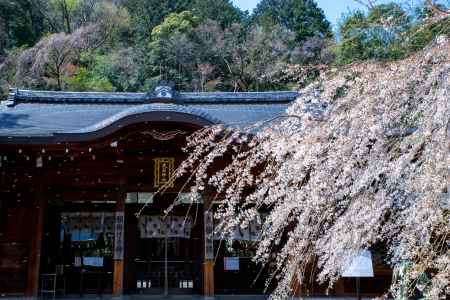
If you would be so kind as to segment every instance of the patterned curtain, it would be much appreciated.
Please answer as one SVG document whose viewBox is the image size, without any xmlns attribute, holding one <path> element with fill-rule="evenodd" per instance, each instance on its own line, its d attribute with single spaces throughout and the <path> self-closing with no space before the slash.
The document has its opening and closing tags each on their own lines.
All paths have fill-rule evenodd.
<svg viewBox="0 0 450 300">
<path fill-rule="evenodd" d="M 139 219 L 138 225 L 140 232 L 140 238 L 164 238 L 167 231 L 167 237 L 172 237 L 189 238 L 191 231 L 192 221 L 190 217 L 186 218 L 183 216 L 169 216 L 165 217 L 161 216 L 140 216 Z"/>
<path fill-rule="evenodd" d="M 114 213 L 108 212 L 77 212 L 73 213 L 61 213 L 62 225 L 62 231 L 66 234 L 70 234 L 73 242 L 74 241 L 93 240 L 97 239 L 100 233 L 108 234 L 109 233 L 114 233 Z"/>
</svg>

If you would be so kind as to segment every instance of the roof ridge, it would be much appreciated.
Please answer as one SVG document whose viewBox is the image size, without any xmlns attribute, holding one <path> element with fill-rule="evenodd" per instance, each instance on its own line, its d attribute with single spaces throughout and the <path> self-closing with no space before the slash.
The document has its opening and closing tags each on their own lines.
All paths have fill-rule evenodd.
<svg viewBox="0 0 450 300">
<path fill-rule="evenodd" d="M 295 91 L 271 91 L 233 92 L 177 92 L 168 87 L 157 87 L 154 91 L 146 93 L 142 92 L 90 92 L 54 91 L 32 90 L 10 89 L 7 106 L 13 106 L 21 102 L 30 103 L 49 103 L 104 104 L 138 104 L 161 103 L 188 104 L 219 104 L 237 104 L 264 103 L 268 104 L 273 103 L 288 103 L 294 100 L 298 97 L 299 93 Z"/>
</svg>

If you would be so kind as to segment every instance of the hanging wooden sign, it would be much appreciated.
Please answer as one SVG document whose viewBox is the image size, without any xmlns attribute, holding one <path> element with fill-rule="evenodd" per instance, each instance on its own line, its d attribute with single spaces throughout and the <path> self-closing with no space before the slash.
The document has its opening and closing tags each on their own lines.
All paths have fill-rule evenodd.
<svg viewBox="0 0 450 300">
<path fill-rule="evenodd" d="M 155 162 L 154 167 L 154 187 L 158 188 L 166 184 L 169 188 L 174 186 L 172 178 L 174 170 L 174 165 L 175 159 L 172 157 L 162 157 L 160 158 L 155 158 L 154 161 Z"/>
<path fill-rule="evenodd" d="M 124 256 L 124 212 L 116 212 L 115 219 L 114 244 L 114 248 L 113 259 L 116 260 L 123 260 Z"/>
</svg>

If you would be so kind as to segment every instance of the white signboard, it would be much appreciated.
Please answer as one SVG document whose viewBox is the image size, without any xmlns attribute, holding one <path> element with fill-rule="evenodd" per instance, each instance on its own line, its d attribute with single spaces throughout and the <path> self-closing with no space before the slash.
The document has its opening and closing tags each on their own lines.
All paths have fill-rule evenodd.
<svg viewBox="0 0 450 300">
<path fill-rule="evenodd" d="M 83 257 L 83 265 L 88 266 L 102 267 L 104 263 L 103 257 Z"/>
<path fill-rule="evenodd" d="M 374 277 L 373 269 L 371 252 L 367 250 L 365 250 L 361 252 L 355 257 L 354 257 L 349 266 L 343 273 L 342 276 L 345 277 Z"/>
<path fill-rule="evenodd" d="M 239 257 L 224 257 L 224 270 L 227 271 L 239 271 L 240 267 L 239 266 Z"/>
</svg>

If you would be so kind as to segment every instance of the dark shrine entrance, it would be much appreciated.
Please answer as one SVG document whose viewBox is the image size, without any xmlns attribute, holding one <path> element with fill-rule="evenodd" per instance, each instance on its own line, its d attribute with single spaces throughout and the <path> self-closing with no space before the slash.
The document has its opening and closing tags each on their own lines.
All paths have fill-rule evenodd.
<svg viewBox="0 0 450 300">
<path fill-rule="evenodd" d="M 200 294 L 202 290 L 202 218 L 198 217 L 202 215 L 203 205 L 199 203 L 193 205 L 185 204 L 177 205 L 171 213 L 167 215 L 163 212 L 174 201 L 175 193 L 154 196 L 150 193 L 129 193 L 125 203 L 124 242 L 124 275 L 123 292 L 127 294 L 157 294 L 161 295 L 178 294 Z M 115 204 L 107 201 L 92 201 L 60 205 L 53 203 L 46 208 L 42 251 L 41 276 L 53 274 L 58 270 L 59 282 L 56 287 L 61 294 L 109 294 L 113 292 L 114 225 Z M 139 196 L 148 202 L 142 211 L 145 204 L 136 201 Z"/>
<path fill-rule="evenodd" d="M 152 199 L 139 216 L 135 216 L 142 208 L 144 204 L 126 204 L 126 234 L 125 243 L 126 251 L 125 274 L 125 291 L 129 293 L 148 294 L 189 294 L 202 292 L 202 284 L 201 269 L 203 261 L 202 244 L 202 234 L 203 222 L 202 217 L 203 207 L 201 203 L 192 205 L 186 204 L 177 205 L 169 215 L 165 215 L 164 211 L 174 200 L 176 194 L 165 194 L 156 196 Z"/>
<path fill-rule="evenodd" d="M 205 289 L 205 284 L 212 286 L 212 263 L 205 264 L 203 221 L 205 199 L 198 195 L 194 203 L 190 202 L 188 193 L 181 193 L 177 204 L 168 215 L 166 211 L 183 187 L 183 179 L 172 183 L 164 193 L 156 192 L 166 183 L 185 155 L 182 151 L 187 136 L 199 127 L 191 124 L 141 122 L 122 127 L 116 131 L 90 141 L 55 145 L 53 150 L 47 148 L 40 152 L 52 158 L 38 158 L 42 176 L 45 207 L 43 214 L 43 230 L 38 281 L 38 293 L 55 290 L 58 295 L 110 294 L 114 295 L 131 294 L 154 294 L 159 295 L 182 294 L 204 294 L 211 291 Z M 50 281 L 50 288 L 45 281 L 46 277 L 57 278 L 57 285 Z M 210 275 L 205 276 L 205 267 Z"/>
</svg>

